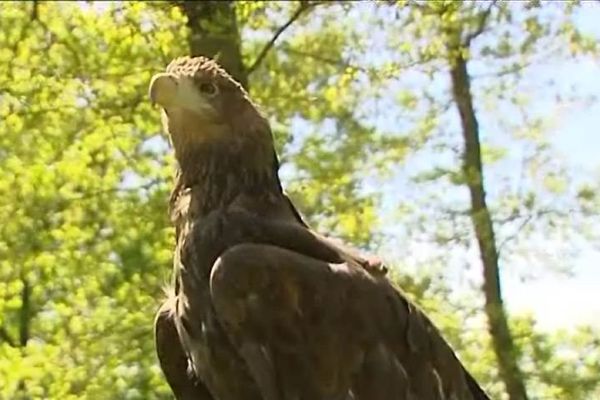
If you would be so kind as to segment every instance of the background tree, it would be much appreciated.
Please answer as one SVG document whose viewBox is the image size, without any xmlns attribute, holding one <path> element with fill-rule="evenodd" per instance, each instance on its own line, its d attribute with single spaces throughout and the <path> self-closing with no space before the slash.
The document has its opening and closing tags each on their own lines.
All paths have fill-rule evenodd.
<svg viewBox="0 0 600 400">
<path fill-rule="evenodd" d="M 575 106 L 588 98 L 559 81 L 541 86 L 528 71 L 549 60 L 581 60 L 595 56 L 594 42 L 578 29 L 573 16 L 589 11 L 589 5 L 563 4 L 475 4 L 412 2 L 408 4 L 304 2 L 76 3 L 0 3 L 0 218 L 0 399 L 39 398 L 169 398 L 168 390 L 155 364 L 151 329 L 153 316 L 169 276 L 172 235 L 165 212 L 172 170 L 168 147 L 146 97 L 148 80 L 174 57 L 191 52 L 216 54 L 248 88 L 270 117 L 283 161 L 282 175 L 289 191 L 313 224 L 360 246 L 381 252 L 399 267 L 393 272 L 400 287 L 412 294 L 443 330 L 469 368 L 497 399 L 506 394 L 482 315 L 481 273 L 472 274 L 481 264 L 470 254 L 475 244 L 465 176 L 462 172 L 463 141 L 451 85 L 449 55 L 462 55 L 471 76 L 471 94 L 480 129 L 481 155 L 490 218 L 496 233 L 499 273 L 525 257 L 542 273 L 549 259 L 562 268 L 575 258 L 543 256 L 539 249 L 577 249 L 579 237 L 594 241 L 585 228 L 597 225 L 597 176 L 595 181 L 561 163 L 546 133 L 553 127 L 547 111 L 556 104 Z M 540 332 L 532 317 L 506 315 L 514 341 L 514 352 L 507 353 L 520 367 L 530 398 L 585 399 L 597 397 L 600 366 L 596 329 L 583 327 L 567 332 Z M 474 34 L 467 53 L 462 42 L 458 54 L 443 34 L 454 36 L 459 25 L 462 40 Z M 523 93 L 544 95 L 550 104 L 541 115 Z M 414 257 L 424 242 L 427 257 Z"/>
<path fill-rule="evenodd" d="M 503 67 L 494 74 L 494 84 L 505 90 L 520 81 L 522 71 L 535 62 L 531 59 L 542 54 L 549 58 L 595 52 L 595 43 L 573 28 L 573 8 L 569 5 L 562 5 L 563 19 L 557 22 L 546 20 L 543 11 L 534 3 L 525 4 L 524 8 L 489 2 L 481 4 L 464 4 L 457 2 L 439 2 L 435 3 L 414 3 L 409 7 L 407 20 L 419 24 L 409 35 L 426 39 L 409 58 L 420 60 L 444 60 L 450 73 L 448 92 L 458 111 L 463 142 L 463 150 L 454 153 L 461 155 L 462 170 L 437 168 L 432 176 L 436 178 L 447 176 L 455 183 L 464 184 L 469 190 L 470 206 L 466 212 L 458 211 L 454 215 L 470 216 L 483 267 L 483 291 L 488 325 L 502 380 L 511 399 L 527 399 L 523 376 L 518 365 L 519 360 L 507 323 L 501 292 L 499 248 L 515 237 L 518 232 L 499 241 L 495 232 L 499 223 L 492 219 L 494 213 L 502 213 L 502 209 L 490 209 L 486 201 L 483 161 L 486 149 L 482 149 L 479 118 L 468 65 L 479 67 L 490 58 Z M 528 187 L 526 196 L 520 197 L 512 193 L 506 196 L 512 200 L 513 207 L 511 219 L 522 219 L 517 232 L 533 220 L 539 223 L 544 220 L 544 214 L 571 216 L 573 211 L 585 215 L 578 200 L 571 197 L 566 201 L 568 209 L 553 208 L 533 211 L 538 207 L 535 189 Z M 538 138 L 536 152 L 526 163 L 537 164 L 538 168 L 548 162 L 542 158 L 548 155 L 547 144 Z M 567 53 L 548 45 L 551 39 L 563 45 L 570 43 L 575 52 Z M 530 125 L 526 109 L 522 128 L 541 130 L 540 119 Z M 473 45 L 482 35 L 487 36 L 483 46 Z M 558 175 L 555 170 L 549 173 L 548 186 Z M 517 209 L 522 207 L 530 210 L 524 216 Z M 508 102 L 517 105 L 519 100 L 511 97 Z M 488 93 L 497 93 L 485 85 Z M 506 75 L 514 82 L 505 83 Z M 498 38 L 490 38 L 490 33 L 496 33 Z M 515 201 L 522 203 L 515 207 Z M 556 222 L 554 217 L 550 225 Z"/>
</svg>

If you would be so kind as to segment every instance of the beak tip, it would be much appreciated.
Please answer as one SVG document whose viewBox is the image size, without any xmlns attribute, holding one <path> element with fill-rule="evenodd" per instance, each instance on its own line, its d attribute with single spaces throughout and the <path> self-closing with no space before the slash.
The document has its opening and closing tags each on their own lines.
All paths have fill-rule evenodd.
<svg viewBox="0 0 600 400">
<path fill-rule="evenodd" d="M 152 106 L 158 104 L 163 106 L 167 104 L 175 97 L 177 90 L 177 83 L 172 75 L 165 73 L 161 73 L 153 76 L 150 82 L 148 93 L 149 100 Z"/>
</svg>

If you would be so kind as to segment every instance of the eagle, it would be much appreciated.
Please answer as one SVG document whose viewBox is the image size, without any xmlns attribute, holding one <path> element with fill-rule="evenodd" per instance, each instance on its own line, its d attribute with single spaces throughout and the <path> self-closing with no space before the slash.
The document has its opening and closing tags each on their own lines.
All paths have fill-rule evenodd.
<svg viewBox="0 0 600 400">
<path fill-rule="evenodd" d="M 177 166 L 175 184 L 168 204 L 176 235 L 172 289 L 156 315 L 154 327 L 155 345 L 160 366 L 176 399 L 221 400 L 365 400 L 443 399 L 466 400 L 488 398 L 429 319 L 389 281 L 384 265 L 377 258 L 366 256 L 314 231 L 306 222 L 285 193 L 278 176 L 279 163 L 268 121 L 246 92 L 215 60 L 204 57 L 180 57 L 172 61 L 163 73 L 152 76 L 149 89 L 150 102 L 160 106 L 163 126 L 172 144 Z"/>
</svg>

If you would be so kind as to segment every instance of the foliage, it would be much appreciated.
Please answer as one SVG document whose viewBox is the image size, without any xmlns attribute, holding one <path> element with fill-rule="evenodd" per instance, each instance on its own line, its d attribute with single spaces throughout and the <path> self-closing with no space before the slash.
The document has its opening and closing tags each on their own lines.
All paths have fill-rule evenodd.
<svg viewBox="0 0 600 400">
<path fill-rule="evenodd" d="M 170 263 L 170 237 L 164 207 L 166 192 L 165 177 L 170 175 L 163 153 L 148 145 L 160 130 L 153 111 L 144 96 L 151 73 L 163 67 L 164 61 L 184 51 L 174 34 L 183 16 L 154 14 L 155 21 L 147 21 L 147 6 L 142 3 L 129 4 L 125 9 L 114 7 L 101 13 L 74 3 L 40 4 L 34 9 L 30 3 L 2 3 L 2 13 L 1 119 L 5 122 L 0 125 L 2 179 L 0 183 L 2 219 L 0 325 L 15 346 L 2 342 L 0 398 L 32 398 L 15 393 L 20 384 L 31 397 L 44 398 L 147 398 L 149 393 L 167 394 L 152 356 L 152 319 Z M 142 33 L 153 25 L 153 40 Z"/>
<path fill-rule="evenodd" d="M 163 2 L 97 3 L 46 3 L 0 2 L 0 315 L 0 399 L 42 398 L 71 399 L 166 399 L 171 397 L 155 362 L 151 329 L 155 311 L 170 273 L 172 234 L 165 211 L 172 169 L 167 143 L 161 135 L 157 115 L 145 98 L 149 77 L 174 57 L 188 53 L 186 21 L 179 8 Z M 398 262 L 396 282 L 426 309 L 476 376 L 500 399 L 502 393 L 476 293 L 460 295 L 451 290 L 444 265 L 458 242 L 468 245 L 472 238 L 463 221 L 461 195 L 448 195 L 461 180 L 453 147 L 457 141 L 440 54 L 443 44 L 433 32 L 434 23 L 417 1 L 406 9 L 389 5 L 322 4 L 293 24 L 281 37 L 250 77 L 252 94 L 270 118 L 283 158 L 282 176 L 292 196 L 313 223 L 362 247 L 379 248 L 386 233 L 382 228 L 391 218 L 382 211 L 404 207 L 400 216 L 408 234 L 439 240 L 444 260 L 426 259 L 433 272 L 407 273 L 405 262 Z M 529 141 L 531 177 L 523 182 L 523 191 L 509 191 L 498 182 L 493 191 L 498 219 L 508 221 L 508 232 L 530 216 L 555 217 L 558 233 L 567 224 L 560 214 L 581 203 L 587 216 L 598 210 L 595 182 L 584 182 L 574 189 L 565 171 L 554 167 L 544 133 L 544 116 L 532 116 L 518 95 L 527 79 L 526 68 L 546 44 L 559 37 L 571 44 L 555 57 L 578 57 L 595 52 L 594 43 L 579 32 L 567 16 L 553 26 L 540 8 L 501 4 L 474 57 L 482 56 L 478 70 L 494 75 L 475 88 L 480 107 L 510 107 L 523 111 L 523 121 L 492 121 L 486 136 L 486 168 L 502 170 L 513 139 L 494 140 L 502 131 L 514 131 L 515 141 Z M 588 399 L 600 390 L 591 377 L 599 373 L 596 332 L 582 328 L 571 333 L 540 333 L 531 319 L 512 320 L 530 383 L 538 398 Z M 236 3 L 245 61 L 254 60 L 277 28 L 298 8 L 298 2 L 248 2 Z M 416 170 L 404 171 L 404 162 L 424 152 L 434 155 L 435 164 L 418 169 L 423 196 L 400 200 L 397 188 L 386 197 L 381 193 Z M 482 9 L 457 9 L 457 22 L 475 24 Z M 561 209 L 545 213 L 546 188 L 555 192 Z M 548 228 L 549 221 L 531 217 L 531 234 Z M 521 29 L 522 42 L 508 41 L 509 29 Z M 509 241 L 504 250 L 507 262 L 519 250 Z M 347 10 L 348 19 L 338 18 Z"/>
</svg>

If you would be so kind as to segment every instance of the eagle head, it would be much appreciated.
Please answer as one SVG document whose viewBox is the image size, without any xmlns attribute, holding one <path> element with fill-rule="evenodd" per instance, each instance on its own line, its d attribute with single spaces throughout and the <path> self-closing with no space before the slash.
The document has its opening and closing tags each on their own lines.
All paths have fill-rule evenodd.
<svg viewBox="0 0 600 400">
<path fill-rule="evenodd" d="M 165 130 L 169 135 L 174 148 L 176 157 L 181 161 L 182 157 L 193 157 L 194 152 L 206 147 L 225 146 L 233 152 L 249 150 L 248 144 L 258 142 L 269 148 L 273 147 L 270 129 L 267 121 L 250 99 L 244 88 L 213 60 L 205 57 L 180 57 L 171 62 L 164 73 L 155 74 L 150 82 L 149 95 L 151 102 L 159 105 L 162 109 L 162 119 Z"/>
</svg>

